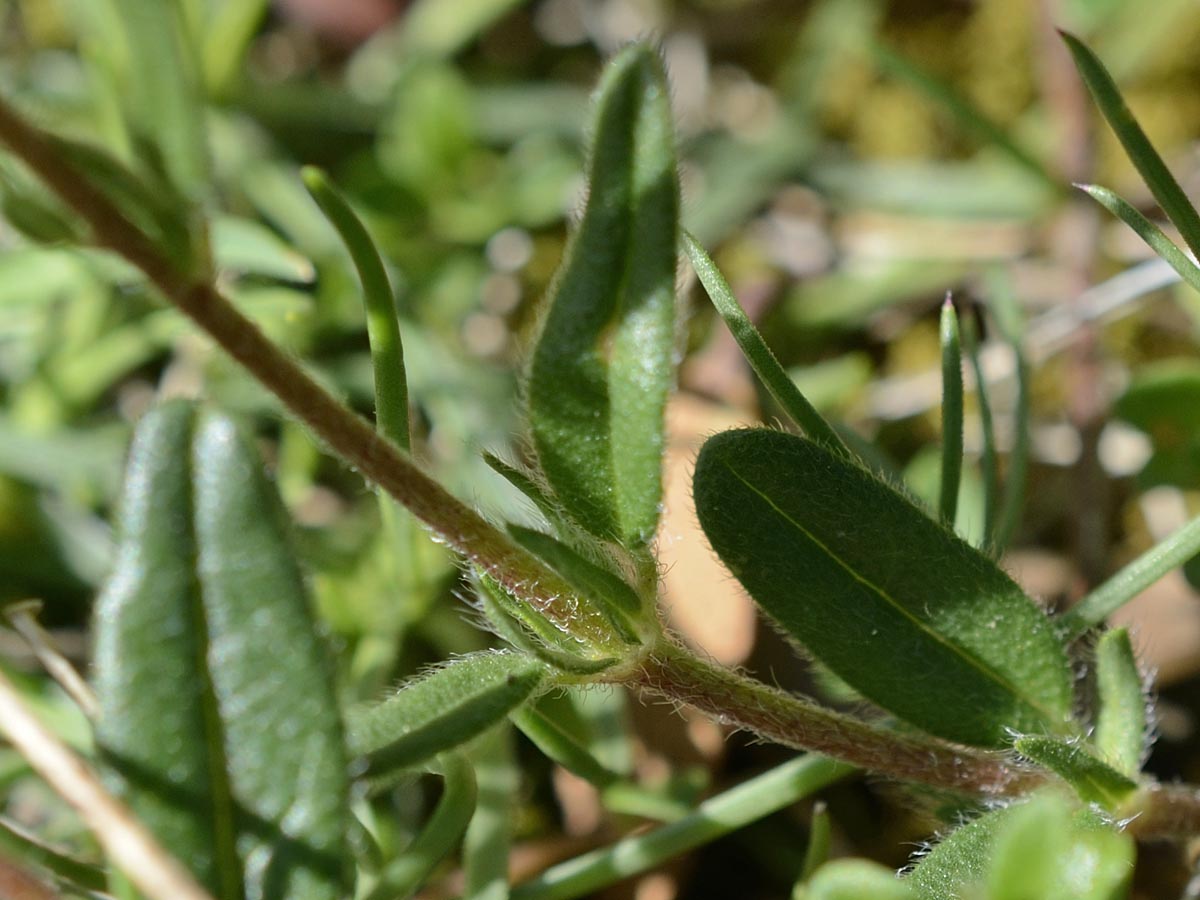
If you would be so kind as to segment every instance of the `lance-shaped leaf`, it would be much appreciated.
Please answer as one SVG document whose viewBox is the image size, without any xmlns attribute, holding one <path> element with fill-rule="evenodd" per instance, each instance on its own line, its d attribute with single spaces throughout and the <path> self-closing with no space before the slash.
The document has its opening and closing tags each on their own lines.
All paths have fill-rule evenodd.
<svg viewBox="0 0 1200 900">
<path fill-rule="evenodd" d="M 407 684 L 384 702 L 351 711 L 349 718 L 350 743 L 353 753 L 365 761 L 365 772 L 373 777 L 417 765 L 433 756 L 469 740 L 504 719 L 539 687 L 547 674 L 547 666 L 532 655 L 512 651 L 488 652 L 463 656 Z"/>
<path fill-rule="evenodd" d="M 1097 643 L 1095 654 L 1098 709 L 1092 741 L 1102 759 L 1128 777 L 1137 778 L 1147 748 L 1148 708 L 1141 674 L 1136 661 L 1128 632 L 1124 629 L 1115 629 L 1104 634 Z"/>
<path fill-rule="evenodd" d="M 590 532 L 640 547 L 655 533 L 660 504 L 664 406 L 672 382 L 676 326 L 675 298 L 678 186 L 668 93 L 660 61 L 653 49 L 641 44 L 627 49 L 609 65 L 598 92 L 592 140 L 588 202 L 553 289 L 529 373 L 527 396 L 532 433 L 541 468 L 563 507 Z"/>
<path fill-rule="evenodd" d="M 1029 736 L 1017 740 L 1014 746 L 1017 751 L 1036 763 L 1056 773 L 1073 788 L 1083 801 L 1098 804 L 1115 812 L 1123 801 L 1137 789 L 1137 783 L 1094 757 L 1077 741 L 1066 741 L 1040 736 Z"/>
<path fill-rule="evenodd" d="M 325 652 L 315 632 L 301 575 L 290 553 L 281 507 L 249 442 L 223 416 L 176 401 L 155 409 L 138 425 L 124 494 L 121 543 L 114 572 L 97 605 L 95 662 L 100 715 L 96 730 L 102 757 L 118 787 L 138 815 L 217 898 L 336 898 L 345 891 L 344 843 L 349 821 L 344 741 Z"/>
<path fill-rule="evenodd" d="M 1060 733 L 1070 730 L 1071 677 L 1065 654 L 1049 620 L 991 560 L 971 547 L 871 473 L 805 439 L 771 430 L 727 431 L 706 442 L 695 470 L 694 492 L 700 522 L 714 549 L 763 609 L 822 663 L 867 698 L 927 732 L 955 741 L 986 746 L 1004 746 L 1008 729 Z"/>
</svg>

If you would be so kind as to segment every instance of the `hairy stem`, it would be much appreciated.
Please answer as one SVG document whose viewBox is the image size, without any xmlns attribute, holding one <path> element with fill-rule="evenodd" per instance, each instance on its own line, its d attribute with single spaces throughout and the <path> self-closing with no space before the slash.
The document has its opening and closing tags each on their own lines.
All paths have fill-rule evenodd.
<svg viewBox="0 0 1200 900">
<path fill-rule="evenodd" d="M 0 141 L 46 182 L 91 227 L 96 243 L 121 255 L 143 272 L 166 298 L 207 333 L 317 435 L 331 451 L 399 501 L 465 557 L 563 628 L 583 638 L 603 636 L 610 630 L 599 614 L 584 608 L 571 609 L 572 589 L 559 577 L 421 471 L 407 455 L 319 385 L 296 361 L 273 343 L 211 283 L 179 270 L 155 244 L 61 156 L 53 140 L 0 100 Z"/>
<path fill-rule="evenodd" d="M 632 683 L 641 690 L 697 708 L 720 721 L 740 727 L 768 739 L 798 749 L 815 751 L 881 775 L 963 793 L 994 797 L 1022 795 L 1047 779 L 1046 774 L 1020 765 L 1012 757 L 881 728 L 821 706 L 704 661 L 674 644 L 663 641 L 647 656 Z"/>
</svg>

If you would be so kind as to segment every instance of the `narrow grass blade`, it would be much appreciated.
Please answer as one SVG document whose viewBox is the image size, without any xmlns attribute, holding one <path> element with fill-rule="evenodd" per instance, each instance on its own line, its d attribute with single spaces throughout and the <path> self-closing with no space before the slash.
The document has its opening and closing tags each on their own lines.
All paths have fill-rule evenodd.
<svg viewBox="0 0 1200 900">
<path fill-rule="evenodd" d="M 415 895 L 437 865 L 450 854 L 467 829 L 476 806 L 477 790 L 474 769 L 462 753 L 451 753 L 442 757 L 439 763 L 444 781 L 442 794 L 434 811 L 419 833 L 399 857 L 385 866 L 371 890 L 366 894 L 364 900 L 391 900 Z"/>
<path fill-rule="evenodd" d="M 1107 617 L 1170 571 L 1182 565 L 1200 552 L 1200 517 L 1185 525 L 1130 563 L 1085 597 L 1062 616 L 1062 626 L 1067 637 L 1074 638 L 1103 623 Z"/>
<path fill-rule="evenodd" d="M 764 610 L 816 658 L 865 697 L 932 735 L 979 746 L 1007 746 L 1010 730 L 1071 734 L 1072 677 L 1063 648 L 1052 622 L 993 561 L 929 517 L 920 507 L 866 470 L 799 436 L 761 429 L 727 431 L 709 439 L 701 451 L 695 468 L 694 493 L 699 520 L 714 550 Z M 931 566 L 913 567 L 914 558 L 935 561 Z M 914 690 L 913 675 L 920 672 L 920 690 Z"/>
<path fill-rule="evenodd" d="M 569 900 L 591 894 L 603 888 L 651 869 L 680 854 L 713 841 L 783 808 L 853 773 L 851 767 L 814 754 L 801 756 L 705 801 L 692 813 L 680 820 L 640 835 L 625 838 L 608 847 L 587 853 L 553 867 L 535 878 L 516 887 L 512 893 L 513 900 Z"/>
<path fill-rule="evenodd" d="M 1018 527 L 1023 508 L 1031 450 L 1031 407 L 1030 390 L 1031 378 L 1022 340 L 1024 325 L 1022 312 L 1006 278 L 994 271 L 988 279 L 989 295 L 992 302 L 992 310 L 1002 336 L 1010 348 L 1015 360 L 1016 396 L 1013 444 L 1009 456 L 995 532 L 993 551 L 997 556 L 1007 547 Z"/>
<path fill-rule="evenodd" d="M 529 697 L 543 682 L 547 669 L 541 661 L 524 653 L 486 651 L 458 658 L 401 687 L 391 698 L 372 706 L 351 710 L 349 717 L 349 737 L 352 753 L 363 760 L 363 774 L 376 777 L 398 769 L 413 767 L 480 734 L 502 720 Z"/>
<path fill-rule="evenodd" d="M 1063 192 L 1062 179 L 1058 177 L 1030 152 L 1013 139 L 1005 128 L 993 121 L 951 85 L 885 45 L 877 42 L 872 48 L 873 59 L 884 72 L 901 80 L 949 112 L 955 123 L 966 131 L 995 146 L 1015 162 L 1057 193 Z"/>
<path fill-rule="evenodd" d="M 358 272 L 363 292 L 375 385 L 377 423 L 380 432 L 403 449 L 410 450 L 409 404 L 405 363 L 393 292 L 379 251 L 362 222 L 323 172 L 313 167 L 306 167 L 301 174 L 307 189 L 341 237 Z"/>
<path fill-rule="evenodd" d="M 1080 744 L 1039 736 L 1029 736 L 1017 740 L 1014 746 L 1018 753 L 1054 772 L 1070 785 L 1085 803 L 1096 803 L 1113 812 L 1119 810 L 1121 803 L 1137 790 L 1137 783 L 1093 756 Z"/>
<path fill-rule="evenodd" d="M 994 423 L 987 380 L 980 354 L 981 350 L 975 317 L 969 314 L 961 322 L 963 340 L 975 379 L 976 393 L 982 436 L 981 466 L 983 475 L 984 497 L 984 527 L 981 545 L 986 552 L 993 552 L 999 490 L 999 475 Z"/>
<path fill-rule="evenodd" d="M 1065 32 L 1060 32 L 1074 59 L 1077 68 L 1098 106 L 1167 217 L 1177 228 L 1193 255 L 1200 256 L 1200 216 L 1145 134 L 1125 102 L 1116 84 L 1097 56 L 1077 38 Z"/>
<path fill-rule="evenodd" d="M 550 719 L 532 706 L 525 706 L 514 712 L 511 717 L 514 723 L 545 755 L 569 771 L 599 788 L 603 788 L 621 781 L 620 775 L 604 766 L 570 735 Z"/>
<path fill-rule="evenodd" d="M 939 513 L 942 521 L 952 528 L 956 515 L 963 460 L 963 391 L 962 352 L 958 318 L 949 292 L 941 308 L 940 327 L 942 380 L 942 453 Z"/>
<path fill-rule="evenodd" d="M 465 896 L 475 900 L 506 900 L 509 896 L 509 860 L 512 837 L 513 797 L 519 785 L 520 774 L 514 756 L 511 727 L 506 722 L 482 735 L 468 751 L 475 768 L 478 786 L 478 802 L 465 836 L 463 847 L 463 864 L 465 875 Z"/>
<path fill-rule="evenodd" d="M 713 261 L 690 233 L 684 233 L 683 239 L 684 248 L 698 277 L 714 306 L 730 330 L 746 358 L 772 395 L 795 424 L 812 439 L 834 451 L 848 457 L 852 455 L 840 437 L 800 391 L 778 361 L 734 296 L 728 284 Z"/>
<path fill-rule="evenodd" d="M 661 505 L 664 412 L 674 376 L 676 328 L 675 287 L 679 193 L 671 115 L 663 66 L 654 48 L 640 43 L 625 50 L 609 64 L 597 94 L 589 176 L 588 202 L 557 277 L 531 361 L 528 380 L 528 413 L 540 467 L 565 510 L 587 530 L 637 550 L 654 537 Z"/>
<path fill-rule="evenodd" d="M 1124 629 L 1115 629 L 1105 633 L 1098 642 L 1095 650 L 1098 711 L 1092 741 L 1100 757 L 1119 772 L 1131 778 L 1137 778 L 1147 749 L 1148 705 L 1142 676 L 1134 655 L 1128 632 Z"/>
<path fill-rule="evenodd" d="M 506 462 L 490 452 L 485 452 L 482 458 L 491 469 L 504 478 L 534 504 L 550 524 L 557 526 L 562 518 L 562 512 L 551 496 L 542 488 L 530 474 Z"/>
<path fill-rule="evenodd" d="M 1157 226 L 1121 197 L 1108 189 L 1093 185 L 1076 185 L 1137 233 L 1156 254 L 1165 261 L 1193 288 L 1200 291 L 1200 268 Z"/>
<path fill-rule="evenodd" d="M 813 805 L 812 816 L 809 829 L 809 837 L 800 878 L 800 882 L 805 882 L 812 878 L 818 868 L 825 864 L 829 857 L 832 831 L 831 820 L 825 801 L 818 801 Z"/>
</svg>

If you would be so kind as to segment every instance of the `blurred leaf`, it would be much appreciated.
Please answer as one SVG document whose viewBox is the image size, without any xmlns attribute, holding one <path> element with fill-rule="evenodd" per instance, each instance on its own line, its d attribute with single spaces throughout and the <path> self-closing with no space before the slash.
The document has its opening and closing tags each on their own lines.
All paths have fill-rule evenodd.
<svg viewBox="0 0 1200 900">
<path fill-rule="evenodd" d="M 1098 711 L 1092 741 L 1102 759 L 1130 779 L 1138 776 L 1147 747 L 1148 733 L 1148 702 L 1143 685 L 1143 678 L 1136 661 L 1128 632 L 1124 629 L 1113 629 L 1102 635 L 1095 649 Z"/>
<path fill-rule="evenodd" d="M 346 765 L 341 727 L 324 650 L 316 636 L 301 577 L 292 559 L 282 511 L 255 453 L 227 418 L 180 401 L 158 406 L 141 421 L 135 437 L 123 503 L 122 534 L 116 569 L 97 605 L 95 672 L 101 713 L 97 729 L 103 757 L 135 812 L 211 891 L 221 898 L 241 897 L 243 881 L 248 894 L 265 898 L 338 898 L 345 888 L 344 843 L 348 822 Z"/>
<path fill-rule="evenodd" d="M 1114 414 L 1152 436 L 1157 444 L 1168 445 L 1184 443 L 1200 429 L 1200 363 L 1189 358 L 1160 361 L 1140 368 L 1125 392 L 1115 403 Z"/>
<path fill-rule="evenodd" d="M 941 520 L 953 527 L 955 519 L 962 476 L 963 450 L 963 376 L 961 339 L 957 312 L 948 293 L 940 314 L 942 394 L 941 402 L 942 422 L 942 458 L 938 508 Z"/>
<path fill-rule="evenodd" d="M 406 14 L 403 26 L 403 44 L 409 52 L 434 56 L 450 56 L 475 39 L 496 21 L 513 10 L 523 5 L 526 0 L 457 0 L 452 6 L 437 0 L 417 0 Z"/>
<path fill-rule="evenodd" d="M 378 704 L 352 709 L 348 718 L 352 754 L 364 758 L 367 774 L 374 776 L 418 765 L 435 755 L 466 742 L 505 718 L 540 686 L 546 674 L 546 665 L 528 654 L 511 651 L 487 651 L 458 658 L 401 687 L 394 695 Z"/>
<path fill-rule="evenodd" d="M 744 430 L 721 433 L 704 444 L 695 468 L 694 490 L 700 523 L 719 556 L 765 611 L 820 661 L 873 702 L 932 734 L 969 744 L 1004 746 L 1011 729 L 1069 734 L 1072 678 L 1064 652 L 1049 620 L 993 562 L 935 522 L 909 500 L 866 471 L 801 438 L 768 430 Z M 913 558 L 938 561 L 935 566 L 913 568 Z"/>
<path fill-rule="evenodd" d="M 1018 739 L 1014 745 L 1016 750 L 1039 765 L 1054 772 L 1071 786 L 1085 803 L 1095 803 L 1111 811 L 1117 811 L 1121 804 L 1138 787 L 1134 781 L 1094 757 L 1079 742 L 1068 742 L 1040 736 L 1030 736 Z"/>
<path fill-rule="evenodd" d="M 313 281 L 315 273 L 311 262 L 291 248 L 272 231 L 256 221 L 229 215 L 220 215 L 212 220 L 212 242 L 214 258 L 219 269 L 232 271 L 242 275 L 251 275 L 291 282 L 306 283 Z"/>
<path fill-rule="evenodd" d="M 821 867 L 799 895 L 802 900 L 915 900 L 916 896 L 907 882 L 898 878 L 895 872 L 876 863 L 858 859 L 840 859 Z"/>
<path fill-rule="evenodd" d="M 1000 125 L 990 119 L 951 84 L 883 44 L 875 44 L 872 49 L 875 61 L 885 73 L 900 79 L 945 109 L 960 128 L 997 147 L 1016 163 L 1040 179 L 1054 191 L 1062 191 L 1062 180 L 1048 170 L 1046 166 L 1023 147 Z"/>
<path fill-rule="evenodd" d="M 650 47 L 636 44 L 609 64 L 598 94 L 588 203 L 560 270 L 530 366 L 528 392 L 530 422 L 541 467 L 562 505 L 590 532 L 641 547 L 653 538 L 660 511 L 664 405 L 674 378 L 676 233 L 679 199 L 671 115 L 661 61 Z"/>
</svg>

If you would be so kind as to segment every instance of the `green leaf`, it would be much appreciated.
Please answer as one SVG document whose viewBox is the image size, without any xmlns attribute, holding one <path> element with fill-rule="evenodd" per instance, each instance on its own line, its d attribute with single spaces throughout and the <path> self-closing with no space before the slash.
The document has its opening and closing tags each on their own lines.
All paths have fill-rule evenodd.
<svg viewBox="0 0 1200 900">
<path fill-rule="evenodd" d="M 292 249 L 271 230 L 254 220 L 228 215 L 213 218 L 211 238 L 217 268 L 243 274 L 300 283 L 311 283 L 314 278 L 314 270 L 310 261 Z"/>
<path fill-rule="evenodd" d="M 1141 367 L 1125 392 L 1114 404 L 1114 415 L 1152 436 L 1156 446 L 1171 447 L 1188 445 L 1200 430 L 1200 363 L 1191 358 L 1167 359 Z"/>
<path fill-rule="evenodd" d="M 894 871 L 876 863 L 861 859 L 841 859 L 828 864 L 819 869 L 800 895 L 805 900 L 915 900 L 915 895 L 906 881 L 898 879 Z"/>
<path fill-rule="evenodd" d="M 907 879 L 919 900 L 1019 900 L 1050 898 L 1057 900 L 1116 900 L 1125 896 L 1132 870 L 1133 842 L 1089 809 L 1076 807 L 1076 801 L 1054 791 L 1045 791 L 1015 805 L 994 810 L 955 830 L 918 863 Z"/>
<path fill-rule="evenodd" d="M 1018 739 L 1014 746 L 1017 751 L 1039 765 L 1054 772 L 1070 785 L 1084 802 L 1096 803 L 1114 812 L 1137 788 L 1137 783 L 1094 757 L 1078 742 L 1069 742 L 1041 736 L 1030 736 Z"/>
<path fill-rule="evenodd" d="M 638 631 L 646 617 L 641 598 L 625 581 L 613 572 L 585 558 L 569 546 L 545 533 L 515 525 L 509 525 L 508 530 L 516 542 L 540 558 L 580 592 L 580 602 L 589 602 L 599 610 L 625 640 L 632 644 L 640 643 Z"/>
<path fill-rule="evenodd" d="M 1148 709 L 1142 675 L 1138 667 L 1128 633 L 1125 629 L 1115 629 L 1105 633 L 1098 642 L 1095 651 L 1098 711 L 1092 740 L 1101 758 L 1120 772 L 1132 779 L 1138 776 L 1147 747 Z"/>
<path fill-rule="evenodd" d="M 528 654 L 510 651 L 486 651 L 458 658 L 401 687 L 394 695 L 381 703 L 352 710 L 348 718 L 352 753 L 362 758 L 366 775 L 379 776 L 393 770 L 413 767 L 438 754 L 464 743 L 499 722 L 537 690 L 546 676 L 546 665 Z"/>
<path fill-rule="evenodd" d="M 270 898 L 336 898 L 345 891 L 344 840 L 349 823 L 345 751 L 329 666 L 312 620 L 300 572 L 292 558 L 282 508 L 249 441 L 222 415 L 175 401 L 151 410 L 137 428 L 123 500 L 121 539 L 115 569 L 97 605 L 95 664 L 100 715 L 96 734 L 107 769 L 136 813 L 218 898 L 248 896 Z"/>
<path fill-rule="evenodd" d="M 1085 192 L 1126 224 L 1154 250 L 1156 254 L 1169 264 L 1181 278 L 1195 289 L 1200 290 L 1200 268 L 1157 226 L 1121 197 L 1113 192 L 1102 187 L 1091 185 L 1077 185 Z"/>
<path fill-rule="evenodd" d="M 1200 216 L 1168 169 L 1127 106 L 1111 76 L 1095 54 L 1074 36 L 1060 32 L 1070 51 L 1077 67 L 1095 101 L 1164 212 L 1177 229 L 1194 255 L 1200 256 Z"/>
<path fill-rule="evenodd" d="M 850 452 L 839 436 L 808 399 L 780 364 L 739 303 L 715 264 L 692 235 L 685 233 L 683 237 L 684 246 L 699 280 L 750 364 L 771 394 L 789 416 L 810 438 L 834 451 L 849 456 Z"/>
<path fill-rule="evenodd" d="M 868 472 L 800 437 L 760 429 L 724 432 L 709 440 L 700 452 L 693 488 L 700 522 L 713 548 L 764 610 L 813 655 L 864 696 L 908 722 L 943 738 L 984 746 L 1005 746 L 1010 731 L 1069 733 L 1072 678 L 1064 651 L 1049 620 L 991 560 L 951 533 L 903 496 Z"/>
<path fill-rule="evenodd" d="M 1045 793 L 1014 809 L 995 838 L 993 855 L 987 878 L 989 900 L 1029 900 L 1033 898 L 1061 898 L 1065 900 L 1114 900 L 1127 894 L 1133 868 L 1133 841 L 1085 811 L 1074 811 L 1060 796 Z"/>
<path fill-rule="evenodd" d="M 588 202 L 555 284 L 529 370 L 528 403 L 534 443 L 544 475 L 565 509 L 592 533 L 640 547 L 655 534 L 662 491 L 663 415 L 673 379 L 676 331 L 675 280 L 679 196 L 668 90 L 659 57 L 649 46 L 634 45 L 615 58 L 606 71 L 598 93 L 592 144 Z"/>
<path fill-rule="evenodd" d="M 365 900 L 390 900 L 414 895 L 441 860 L 448 855 L 464 833 L 475 810 L 477 787 L 473 768 L 463 754 L 453 753 L 441 757 L 440 766 L 444 780 L 443 792 L 433 813 L 420 832 L 398 858 L 389 863 L 381 872 Z"/>
<path fill-rule="evenodd" d="M 962 473 L 963 449 L 963 391 L 962 352 L 958 318 L 951 297 L 948 292 L 940 313 L 940 330 L 942 377 L 942 444 L 941 485 L 939 495 L 939 513 L 942 521 L 953 528 Z"/>
</svg>

